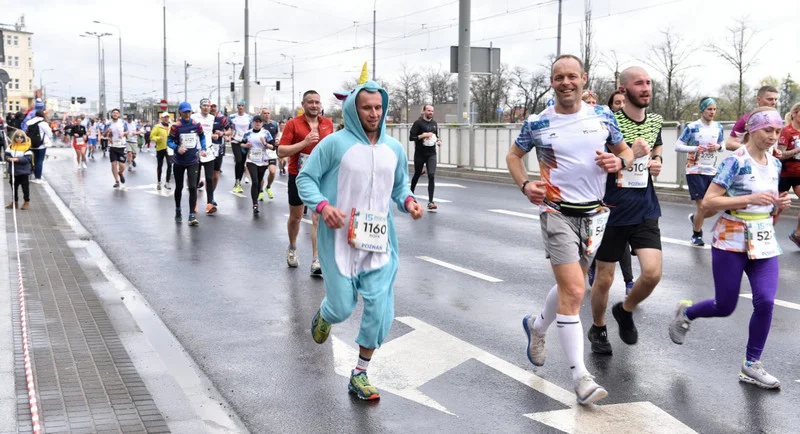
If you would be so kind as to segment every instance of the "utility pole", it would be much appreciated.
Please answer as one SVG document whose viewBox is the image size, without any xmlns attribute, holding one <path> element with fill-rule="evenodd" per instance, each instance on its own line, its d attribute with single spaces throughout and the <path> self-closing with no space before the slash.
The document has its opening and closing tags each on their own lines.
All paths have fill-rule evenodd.
<svg viewBox="0 0 800 434">
<path fill-rule="evenodd" d="M 188 69 L 191 65 L 186 61 L 184 61 L 184 79 L 185 77 L 184 84 L 184 101 L 188 101 Z"/>
<path fill-rule="evenodd" d="M 245 107 L 248 112 L 251 110 L 247 110 L 249 104 L 251 104 L 250 97 L 249 68 L 249 1 L 245 0 L 245 4 L 244 17 L 245 21 L 244 26 L 244 63 L 243 68 L 244 72 L 243 77 L 244 81 L 243 88 L 243 98 L 246 104 Z"/>
<path fill-rule="evenodd" d="M 373 33 L 372 62 L 372 79 L 376 81 L 376 6 L 377 0 L 375 0 L 373 7 Z"/>
<path fill-rule="evenodd" d="M 470 114 L 471 109 L 470 94 L 471 59 L 470 52 L 471 0 L 459 0 L 459 21 L 458 25 L 459 33 L 458 38 L 459 42 L 458 51 L 458 109 L 461 113 L 461 118 L 459 123 L 471 123 Z"/>
<path fill-rule="evenodd" d="M 165 100 L 168 100 L 167 67 L 167 49 L 166 26 L 166 0 L 164 0 L 163 3 L 163 94 L 162 98 Z"/>
<path fill-rule="evenodd" d="M 558 20 L 557 43 L 557 48 L 556 57 L 560 56 L 561 52 L 561 41 L 562 19 L 562 0 L 559 0 L 558 15 Z"/>
</svg>

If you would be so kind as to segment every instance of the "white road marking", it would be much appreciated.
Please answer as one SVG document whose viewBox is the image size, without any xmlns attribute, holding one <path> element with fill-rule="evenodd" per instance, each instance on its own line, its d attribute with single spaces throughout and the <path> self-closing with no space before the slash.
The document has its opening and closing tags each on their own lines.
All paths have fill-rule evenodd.
<svg viewBox="0 0 800 434">
<path fill-rule="evenodd" d="M 701 247 L 694 246 L 688 241 L 667 237 L 662 236 L 661 239 L 662 242 L 678 245 L 686 246 L 708 250 L 712 249 L 711 248 L 711 244 L 706 244 Z"/>
<path fill-rule="evenodd" d="M 303 218 L 300 220 L 304 223 L 311 224 L 313 225 L 313 221 L 309 219 Z M 285 217 L 290 217 L 290 215 L 288 214 L 284 214 Z"/>
<path fill-rule="evenodd" d="M 466 274 L 492 283 L 497 283 L 502 282 L 502 280 L 477 272 L 461 267 L 442 261 L 432 258 L 425 256 L 417 256 L 418 259 L 432 263 L 446 268 Z"/>
<path fill-rule="evenodd" d="M 475 360 L 513 379 L 570 408 L 566 410 L 527 414 L 525 416 L 556 428 L 569 432 L 652 432 L 652 426 L 657 426 L 665 432 L 678 433 L 694 433 L 689 428 L 649 402 L 640 402 L 602 406 L 583 407 L 577 404 L 574 393 L 549 382 L 534 374 L 453 336 L 414 317 L 397 317 L 396 320 L 411 327 L 413 331 L 386 343 L 380 348 L 381 357 L 375 358 L 370 364 L 370 379 L 382 390 L 457 417 L 459 417 L 420 390 L 423 385 L 469 360 Z M 349 377 L 353 362 L 357 359 L 358 350 L 333 334 L 332 341 L 335 369 L 338 375 Z M 633 426 L 639 429 L 626 429 Z"/>
<path fill-rule="evenodd" d="M 170 189 L 171 190 L 153 191 L 146 191 L 146 193 L 147 193 L 163 197 L 171 197 L 174 195 L 174 191 Z"/>
<path fill-rule="evenodd" d="M 235 193 L 231 191 L 229 191 L 229 193 L 235 196 L 242 198 L 246 198 L 246 196 L 244 194 L 240 193 Z"/>
<path fill-rule="evenodd" d="M 774 304 L 780 306 L 796 310 L 800 310 L 800 304 L 795 303 L 781 300 L 775 299 Z M 740 297 L 751 299 L 753 298 L 753 295 L 749 293 L 742 293 L 744 294 L 740 294 Z"/>
<path fill-rule="evenodd" d="M 540 219 L 538 215 L 518 212 L 500 209 L 491 209 L 487 211 L 496 213 L 508 215 L 525 218 L 536 220 Z"/>
<path fill-rule="evenodd" d="M 287 186 L 289 185 L 285 182 L 277 180 L 274 180 L 273 183 L 282 185 Z"/>
<path fill-rule="evenodd" d="M 540 219 L 538 215 L 531 214 L 501 209 L 491 209 L 487 211 L 496 213 L 519 217 L 536 220 Z M 662 242 L 672 244 L 685 246 L 703 249 L 710 250 L 711 248 L 710 244 L 706 244 L 701 247 L 695 247 L 688 241 L 667 237 L 662 236 L 661 239 Z"/>
<path fill-rule="evenodd" d="M 460 188 L 464 189 L 468 187 L 459 184 L 449 183 L 437 183 L 439 182 L 435 183 L 435 187 L 447 187 Z M 424 183 L 425 184 L 421 183 L 416 185 L 418 186 L 416 187 L 427 187 L 428 184 Z"/>
</svg>

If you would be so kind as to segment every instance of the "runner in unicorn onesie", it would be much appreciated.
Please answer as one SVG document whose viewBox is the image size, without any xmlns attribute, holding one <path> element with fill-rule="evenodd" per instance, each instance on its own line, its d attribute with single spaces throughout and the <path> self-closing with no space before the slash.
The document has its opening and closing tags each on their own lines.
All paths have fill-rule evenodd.
<svg viewBox="0 0 800 434">
<path fill-rule="evenodd" d="M 408 160 L 402 145 L 385 133 L 385 110 L 388 106 L 388 93 L 373 81 L 367 81 L 355 88 L 343 103 L 344 129 L 324 138 L 311 153 L 296 179 L 300 197 L 308 207 L 317 210 L 326 224 L 318 228 L 319 258 L 325 280 L 326 296 L 312 321 L 312 338 L 321 345 L 329 336 L 332 324 L 343 322 L 352 314 L 360 293 L 364 306 L 359 335 L 356 340 L 359 345 L 359 356 L 356 367 L 351 373 L 348 391 L 363 400 L 379 399 L 379 390 L 368 381 L 367 368 L 374 351 L 379 347 L 389 332 L 394 316 L 393 286 L 399 263 L 398 242 L 395 230 L 392 201 L 401 212 L 410 214 L 413 219 L 421 218 L 424 210 L 416 201 L 408 186 Z"/>
</svg>

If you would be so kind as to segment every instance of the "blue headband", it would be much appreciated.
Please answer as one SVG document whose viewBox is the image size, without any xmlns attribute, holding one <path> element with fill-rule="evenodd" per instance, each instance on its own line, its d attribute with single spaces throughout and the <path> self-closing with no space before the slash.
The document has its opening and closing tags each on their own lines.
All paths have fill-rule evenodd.
<svg viewBox="0 0 800 434">
<path fill-rule="evenodd" d="M 711 105 L 713 104 L 716 105 L 717 101 L 713 98 L 709 97 L 701 101 L 700 106 L 699 105 L 701 113 L 703 111 Z"/>
</svg>

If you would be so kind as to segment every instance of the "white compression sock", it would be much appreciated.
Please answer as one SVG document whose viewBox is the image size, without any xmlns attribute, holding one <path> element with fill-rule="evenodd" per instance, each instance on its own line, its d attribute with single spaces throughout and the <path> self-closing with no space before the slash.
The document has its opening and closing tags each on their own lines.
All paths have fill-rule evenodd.
<svg viewBox="0 0 800 434">
<path fill-rule="evenodd" d="M 557 314 L 556 318 L 558 338 L 569 364 L 573 379 L 576 380 L 586 373 L 588 373 L 584 363 L 584 340 L 583 331 L 579 315 L 565 315 Z"/>
<path fill-rule="evenodd" d="M 540 314 L 536 316 L 533 328 L 540 335 L 545 335 L 549 327 L 556 318 L 558 303 L 558 288 L 555 284 L 547 294 L 544 308 Z"/>
</svg>

